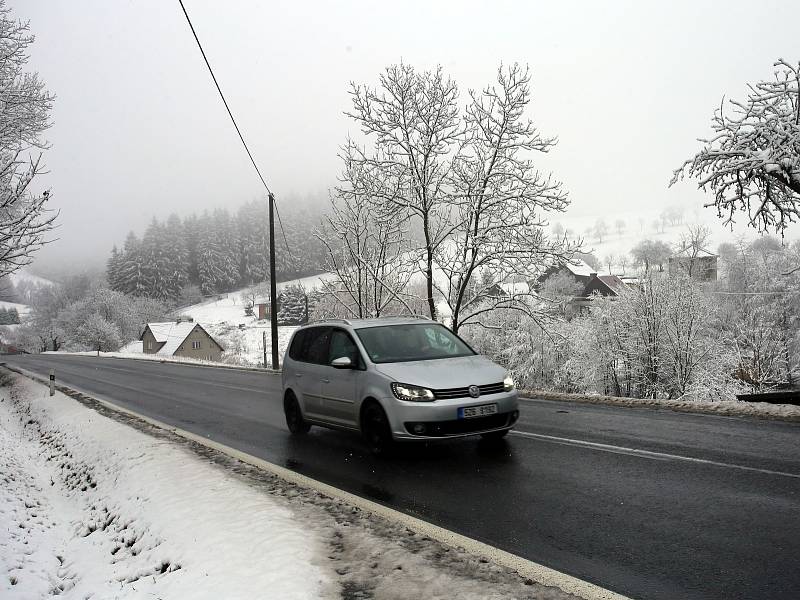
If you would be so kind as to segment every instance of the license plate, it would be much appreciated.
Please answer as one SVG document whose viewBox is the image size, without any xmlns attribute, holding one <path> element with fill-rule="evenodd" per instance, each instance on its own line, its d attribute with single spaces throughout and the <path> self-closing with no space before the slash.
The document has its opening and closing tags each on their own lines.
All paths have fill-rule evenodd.
<svg viewBox="0 0 800 600">
<path fill-rule="evenodd" d="M 462 419 L 480 417 L 497 413 L 497 404 L 485 404 L 487 405 L 482 405 L 466 407 L 458 407 L 458 418 Z"/>
</svg>

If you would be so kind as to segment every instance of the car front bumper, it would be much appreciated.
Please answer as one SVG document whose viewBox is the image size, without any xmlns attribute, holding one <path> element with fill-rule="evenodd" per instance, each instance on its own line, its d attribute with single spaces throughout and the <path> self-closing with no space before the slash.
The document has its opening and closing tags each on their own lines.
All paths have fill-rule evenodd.
<svg viewBox="0 0 800 600">
<path fill-rule="evenodd" d="M 394 438 L 398 440 L 427 440 L 467 436 L 509 429 L 516 423 L 519 413 L 517 391 L 495 394 L 488 394 L 475 399 L 471 398 L 462 398 L 424 402 L 407 402 L 391 398 L 385 399 L 384 403 Z M 469 418 L 458 418 L 459 408 L 480 406 L 488 404 L 497 404 L 497 412 L 491 415 Z"/>
</svg>

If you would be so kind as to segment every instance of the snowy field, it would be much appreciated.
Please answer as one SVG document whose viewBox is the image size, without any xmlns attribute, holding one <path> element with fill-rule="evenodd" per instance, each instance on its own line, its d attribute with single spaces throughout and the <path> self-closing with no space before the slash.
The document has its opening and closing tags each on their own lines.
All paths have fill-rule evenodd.
<svg viewBox="0 0 800 600">
<path fill-rule="evenodd" d="M 12 600 L 44 599 L 56 595 L 70 599 L 270 599 L 363 598 L 405 600 L 458 598 L 462 600 L 539 599 L 562 600 L 573 596 L 523 579 L 515 573 L 455 548 L 447 548 L 406 528 L 301 487 L 137 421 L 118 415 L 113 419 L 59 393 L 50 398 L 45 387 L 16 375 L 0 388 L 0 598 Z"/>
<path fill-rule="evenodd" d="M 568 213 L 561 215 L 556 214 L 550 215 L 550 234 L 557 224 L 570 231 L 570 239 L 580 237 L 583 241 L 583 251 L 593 253 L 602 264 L 601 270 L 608 272 L 607 257 L 612 256 L 612 272 L 617 275 L 631 275 L 637 272 L 629 253 L 642 240 L 661 241 L 673 247 L 680 241 L 681 234 L 685 233 L 688 225 L 704 225 L 710 230 L 710 239 L 707 250 L 715 252 L 720 243 L 734 243 L 740 239 L 751 241 L 760 236 L 755 229 L 745 226 L 741 216 L 737 217 L 742 221 L 732 227 L 725 226 L 714 210 L 695 206 L 683 210 L 683 223 L 674 225 L 666 224 L 662 232 L 660 225 L 656 227 L 655 222 L 660 221 L 661 209 L 579 216 L 572 216 Z M 608 229 L 601 241 L 593 230 L 599 219 L 606 223 Z M 616 221 L 624 222 L 624 228 L 619 232 L 615 226 Z M 620 258 L 623 254 L 627 256 L 624 273 Z M 794 241 L 792 236 L 786 236 L 786 242 Z"/>
</svg>

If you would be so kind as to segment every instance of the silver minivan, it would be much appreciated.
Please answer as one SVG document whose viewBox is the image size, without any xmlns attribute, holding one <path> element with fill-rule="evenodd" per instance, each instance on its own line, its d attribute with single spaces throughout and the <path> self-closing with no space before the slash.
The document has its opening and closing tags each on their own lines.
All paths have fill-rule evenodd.
<svg viewBox="0 0 800 600">
<path fill-rule="evenodd" d="M 431 320 L 415 318 L 379 318 L 358 320 L 331 320 L 314 323 L 297 329 L 291 339 L 284 359 L 282 377 L 285 416 L 288 428 L 294 434 L 306 433 L 312 425 L 360 431 L 371 448 L 377 453 L 396 440 L 429 440 L 474 435 L 492 438 L 504 437 L 518 420 L 518 401 L 514 381 L 505 369 L 477 353 L 464 341 L 444 326 Z"/>
</svg>

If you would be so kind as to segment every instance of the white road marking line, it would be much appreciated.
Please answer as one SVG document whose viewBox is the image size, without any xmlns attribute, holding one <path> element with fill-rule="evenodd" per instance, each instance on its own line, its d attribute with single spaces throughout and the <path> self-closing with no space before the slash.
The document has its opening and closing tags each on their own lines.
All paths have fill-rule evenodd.
<svg viewBox="0 0 800 600">
<path fill-rule="evenodd" d="M 710 460 L 666 453 L 612 445 L 569 438 L 565 438 L 516 430 L 511 430 L 511 434 L 548 442 L 587 448 L 619 454 L 623 454 L 656 460 L 677 460 L 721 467 L 730 468 L 771 475 L 800 479 L 800 474 L 784 472 Z"/>
</svg>

